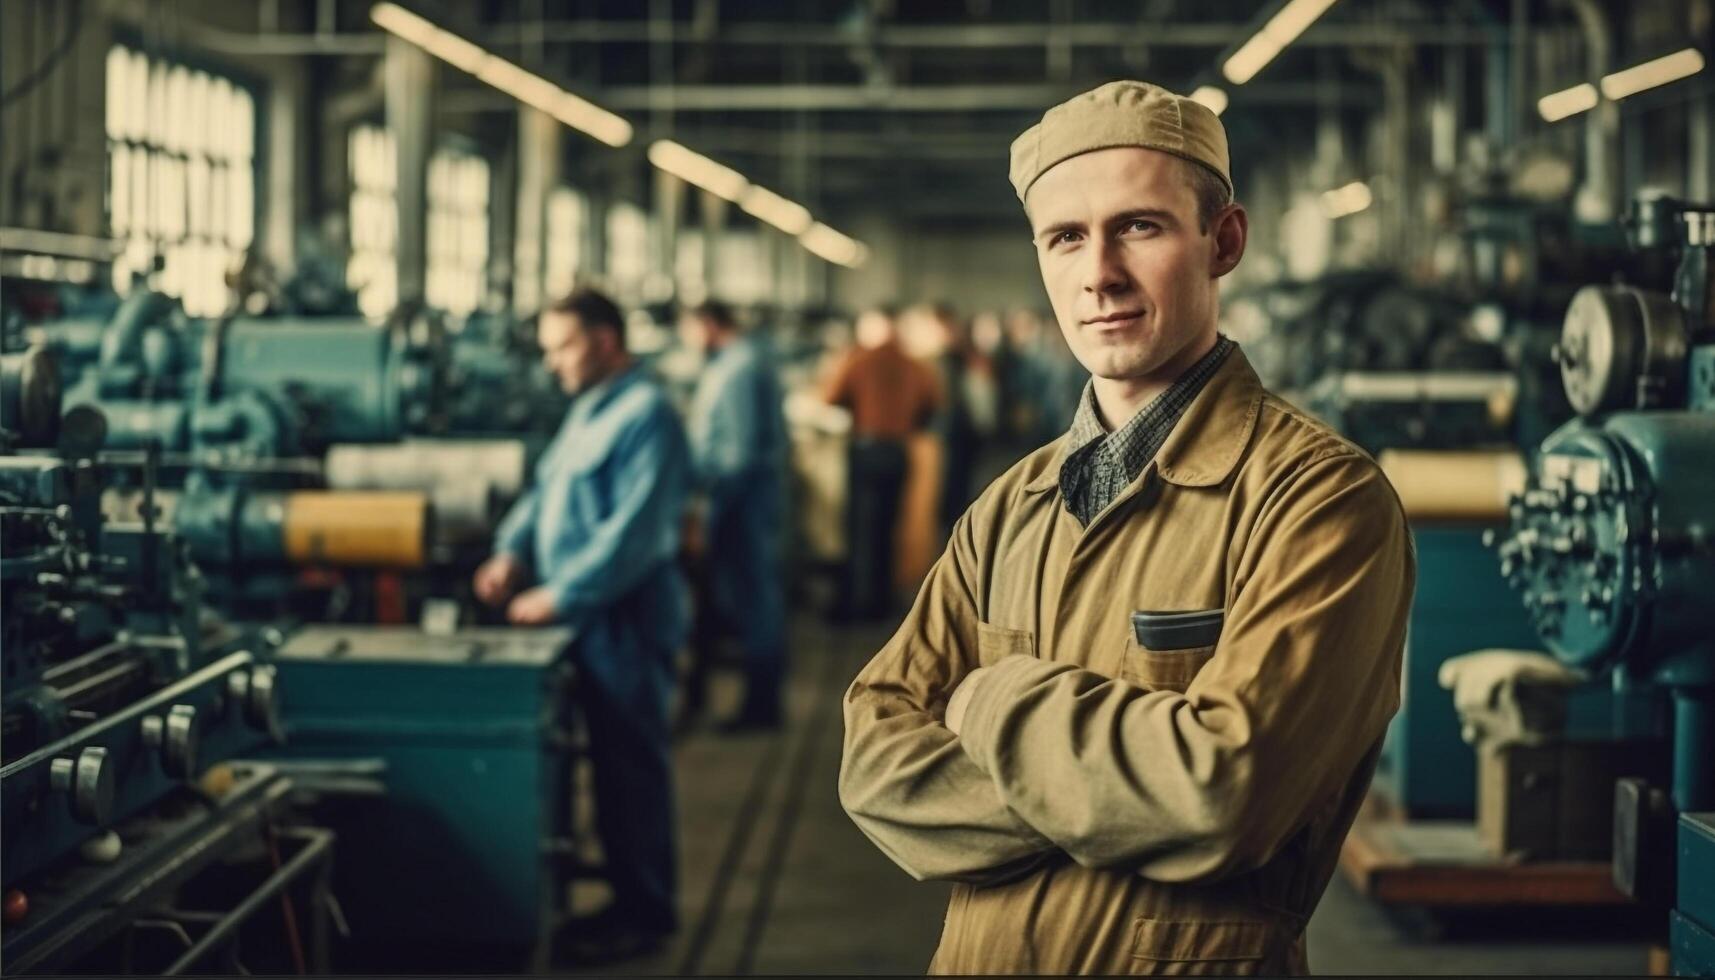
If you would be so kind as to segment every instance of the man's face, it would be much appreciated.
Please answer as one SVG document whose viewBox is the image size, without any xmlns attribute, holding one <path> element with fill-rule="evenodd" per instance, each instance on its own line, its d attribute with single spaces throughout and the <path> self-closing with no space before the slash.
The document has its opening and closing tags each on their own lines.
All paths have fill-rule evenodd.
<svg viewBox="0 0 1715 980">
<path fill-rule="evenodd" d="M 1182 159 L 1136 146 L 1082 153 L 1047 170 L 1027 193 L 1026 205 L 1044 283 L 1059 324 L 1074 355 L 1096 378 L 1145 382 L 1184 368 L 1183 354 L 1214 333 L 1217 310 L 1217 279 L 1235 267 L 1243 251 L 1244 215 L 1227 213 L 1205 233 L 1199 226 L 1196 198 Z"/>
<path fill-rule="evenodd" d="M 705 355 L 709 353 L 714 345 L 715 328 L 711 322 L 702 316 L 690 313 L 681 316 L 678 322 L 678 330 L 681 343 L 689 349 Z"/>
<path fill-rule="evenodd" d="M 874 349 L 885 344 L 896 336 L 896 326 L 893 318 L 883 311 L 871 310 L 861 314 L 856 322 L 855 338 L 858 345 L 867 349 Z"/>
<path fill-rule="evenodd" d="M 606 332 L 585 330 L 576 314 L 545 312 L 540 316 L 538 326 L 538 342 L 542 349 L 544 364 L 557 378 L 563 390 L 570 394 L 575 394 L 597 383 L 605 376 L 607 360 L 603 349 Z"/>
</svg>

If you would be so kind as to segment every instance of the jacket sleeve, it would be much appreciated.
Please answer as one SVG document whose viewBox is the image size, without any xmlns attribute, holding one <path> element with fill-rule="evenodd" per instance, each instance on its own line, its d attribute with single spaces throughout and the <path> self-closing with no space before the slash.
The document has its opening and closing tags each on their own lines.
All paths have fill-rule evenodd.
<svg viewBox="0 0 1715 980">
<path fill-rule="evenodd" d="M 1238 560 L 1223 631 L 1213 655 L 1184 693 L 1148 690 L 1087 671 L 1023 656 L 1006 657 L 984 674 L 968 705 L 960 744 L 1018 815 L 1084 866 L 1130 868 L 1153 880 L 1182 881 L 1224 877 L 1260 867 L 1346 785 L 1381 737 L 1399 702 L 1399 674 L 1405 626 L 1415 578 L 1413 550 L 1396 496 L 1375 464 L 1354 454 L 1312 462 L 1286 483 L 1259 518 Z"/>
<path fill-rule="evenodd" d="M 610 603 L 636 586 L 649 571 L 675 556 L 689 475 L 688 452 L 680 424 L 665 405 L 639 419 L 622 437 L 613 459 L 610 489 L 611 510 L 598 524 L 571 529 L 565 521 L 554 538 L 548 567 L 540 570 L 563 618 Z"/>
<path fill-rule="evenodd" d="M 976 667 L 976 608 L 970 580 L 974 562 L 968 513 L 955 527 L 948 549 L 931 571 L 913 607 L 897 633 L 856 678 L 844 698 L 845 738 L 839 781 L 840 801 L 860 829 L 892 860 L 917 879 L 946 879 L 978 884 L 995 882 L 1022 872 L 1054 852 L 1052 846 L 1009 809 L 992 780 L 960 749 L 958 738 L 940 723 L 949 697 L 959 682 Z"/>
<path fill-rule="evenodd" d="M 533 484 L 514 503 L 497 526 L 493 551 L 497 554 L 508 554 L 527 564 L 533 564 L 534 557 L 532 545 L 540 503 L 540 494 Z"/>
</svg>

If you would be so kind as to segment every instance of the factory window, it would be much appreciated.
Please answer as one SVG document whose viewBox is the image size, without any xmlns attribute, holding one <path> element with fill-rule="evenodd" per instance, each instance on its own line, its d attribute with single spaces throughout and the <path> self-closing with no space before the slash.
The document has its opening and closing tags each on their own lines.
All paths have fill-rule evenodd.
<svg viewBox="0 0 1715 980">
<path fill-rule="evenodd" d="M 716 239 L 713 257 L 713 274 L 709 288 L 715 296 L 728 302 L 742 304 L 761 302 L 767 297 L 771 280 L 772 261 L 761 235 L 753 231 L 728 231 Z"/>
<path fill-rule="evenodd" d="M 397 301 L 397 273 L 396 146 L 392 133 L 381 126 L 361 125 L 351 131 L 348 143 L 349 170 L 353 188 L 350 207 L 350 235 L 351 251 L 347 272 L 347 283 L 356 292 L 360 311 L 371 319 L 382 319 L 393 309 Z"/>
<path fill-rule="evenodd" d="M 121 45 L 112 47 L 107 57 L 106 127 L 109 162 L 108 208 L 110 228 L 122 247 L 113 264 L 114 287 L 122 294 L 130 290 L 134 275 L 150 273 L 161 262 L 158 288 L 181 299 L 187 313 L 205 317 L 224 313 L 231 302 L 225 274 L 241 262 L 254 237 L 255 164 L 254 159 L 255 112 L 253 95 L 228 79 L 150 57 Z"/>
<path fill-rule="evenodd" d="M 675 246 L 675 274 L 677 294 L 689 303 L 701 302 L 709 296 L 706 278 L 707 259 L 706 240 L 702 232 L 694 229 L 679 231 Z"/>
<path fill-rule="evenodd" d="M 587 207 L 583 195 L 568 187 L 557 187 L 550 192 L 547 202 L 544 254 L 544 289 L 547 296 L 556 299 L 569 293 L 573 288 L 582 260 L 582 247 L 586 230 Z"/>
<path fill-rule="evenodd" d="M 482 158 L 461 151 L 443 148 L 431 157 L 428 172 L 426 243 L 427 256 L 425 293 L 428 304 L 458 316 L 475 311 L 486 290 L 489 237 L 489 166 Z"/>
</svg>

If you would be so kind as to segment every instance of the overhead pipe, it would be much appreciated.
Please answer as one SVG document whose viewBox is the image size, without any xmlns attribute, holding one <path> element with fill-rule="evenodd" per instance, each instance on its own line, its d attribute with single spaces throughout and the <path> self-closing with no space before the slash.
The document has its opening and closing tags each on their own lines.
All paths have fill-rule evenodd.
<svg viewBox="0 0 1715 980">
<path fill-rule="evenodd" d="M 1606 98 L 1602 98 L 1584 121 L 1584 181 L 1575 198 L 1574 213 L 1585 224 L 1608 224 L 1615 220 L 1621 195 L 1618 156 L 1620 145 L 1620 118 L 1617 104 Z M 1576 16 L 1586 42 L 1588 53 L 1587 77 L 1594 79 L 1606 77 L 1613 69 L 1610 27 L 1600 4 L 1595 0 L 1561 0 Z"/>
</svg>

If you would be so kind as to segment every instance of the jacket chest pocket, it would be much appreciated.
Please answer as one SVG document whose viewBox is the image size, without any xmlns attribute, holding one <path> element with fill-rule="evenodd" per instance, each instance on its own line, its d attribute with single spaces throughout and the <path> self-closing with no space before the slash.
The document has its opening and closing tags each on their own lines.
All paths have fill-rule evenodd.
<svg viewBox="0 0 1715 980">
<path fill-rule="evenodd" d="M 986 667 L 994 664 L 1008 656 L 1016 654 L 1035 657 L 1034 634 L 1029 631 L 1009 629 L 984 623 L 978 623 L 978 666 Z"/>
<path fill-rule="evenodd" d="M 1209 610 L 1165 613 L 1135 612 L 1132 616 L 1123 657 L 1121 679 L 1153 691 L 1164 690 L 1184 693 L 1196 675 L 1214 654 L 1224 620 L 1224 610 Z"/>
</svg>

